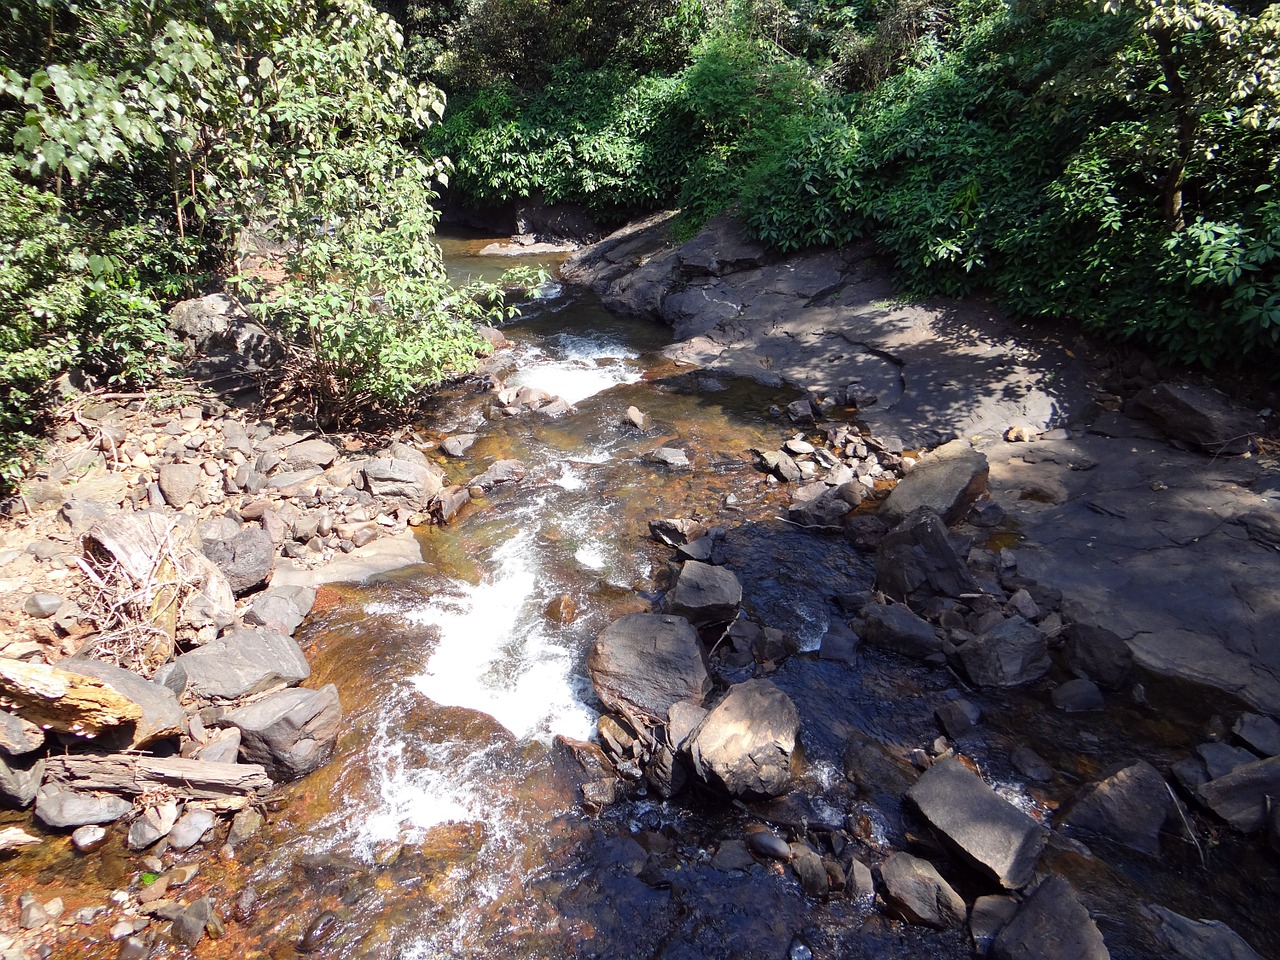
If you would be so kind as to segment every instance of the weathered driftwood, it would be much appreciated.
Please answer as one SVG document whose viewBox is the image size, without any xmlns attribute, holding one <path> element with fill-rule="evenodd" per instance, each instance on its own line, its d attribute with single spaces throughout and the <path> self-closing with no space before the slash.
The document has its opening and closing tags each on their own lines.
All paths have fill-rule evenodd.
<svg viewBox="0 0 1280 960">
<path fill-rule="evenodd" d="M 40 838 L 32 835 L 17 827 L 6 827 L 0 830 L 0 852 L 16 849 L 23 846 L 40 843 Z"/>
<path fill-rule="evenodd" d="M 143 716 L 139 705 L 96 678 L 70 673 L 44 665 L 9 659 L 0 659 L 0 706 L 9 709 L 23 719 L 47 729 L 91 737 L 126 723 L 138 721 Z"/>
<path fill-rule="evenodd" d="M 214 806 L 220 809 L 235 809 L 243 806 L 254 796 L 268 792 L 274 786 L 261 765 L 204 761 L 178 757 L 161 758 L 129 754 L 73 755 L 48 758 L 45 777 L 64 787 L 85 792 L 105 792 L 134 796 L 164 791 L 185 799 L 215 801 Z"/>
</svg>

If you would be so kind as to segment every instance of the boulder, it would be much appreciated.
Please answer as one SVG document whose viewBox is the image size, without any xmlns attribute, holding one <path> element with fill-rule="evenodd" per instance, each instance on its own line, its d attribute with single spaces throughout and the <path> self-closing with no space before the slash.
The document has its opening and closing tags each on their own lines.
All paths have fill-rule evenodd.
<svg viewBox="0 0 1280 960">
<path fill-rule="evenodd" d="M 1086 789 L 1061 820 L 1064 826 L 1093 833 L 1152 856 L 1159 855 L 1160 834 L 1166 820 L 1173 811 L 1174 800 L 1163 777 L 1151 764 L 1140 760 L 1122 767 Z"/>
<path fill-rule="evenodd" d="M 1029 883 L 1040 855 L 1048 841 L 1049 831 L 1001 797 L 979 777 L 957 759 L 949 758 L 933 764 L 906 793 L 906 797 L 930 826 L 967 863 L 1009 889 L 1018 889 Z"/>
<path fill-rule="evenodd" d="M 165 686 L 149 681 L 131 672 L 114 665 L 91 659 L 76 657 L 59 662 L 59 668 L 68 672 L 101 680 L 113 689 L 138 705 L 142 716 L 131 725 L 109 735 L 112 741 L 118 741 L 121 746 L 135 749 L 160 740 L 186 731 L 186 714 L 173 691 Z"/>
<path fill-rule="evenodd" d="M 1187 383 L 1158 383 L 1139 393 L 1131 402 L 1130 408 L 1132 412 L 1154 424 L 1170 437 L 1200 448 L 1211 454 L 1241 454 L 1251 449 L 1253 437 L 1262 431 L 1262 422 L 1256 413 L 1235 402 L 1219 391 Z"/>
<path fill-rule="evenodd" d="M 177 661 L 186 673 L 189 688 L 200 698 L 234 699 L 301 682 L 310 675 L 310 668 L 298 644 L 286 635 L 270 629 L 240 628 L 229 632 L 205 645 L 178 657 Z"/>
<path fill-rule="evenodd" d="M 1067 882 L 1060 877 L 1052 876 L 1045 880 L 1019 909 L 1013 920 L 999 933 L 992 947 L 992 955 L 998 960 L 1109 960 L 1110 954 L 1096 925 Z"/>
<path fill-rule="evenodd" d="M 980 586 L 953 547 L 945 524 L 939 516 L 927 507 L 922 507 L 913 512 L 881 540 L 876 552 L 875 571 L 875 586 L 892 598 L 901 601 L 922 601 L 934 597 L 956 597 L 962 594 L 982 592 Z"/>
<path fill-rule="evenodd" d="M 159 468 L 158 475 L 159 489 L 166 503 L 175 510 L 179 510 L 192 501 L 196 491 L 203 481 L 205 476 L 202 470 L 195 464 L 172 463 L 163 465 Z"/>
<path fill-rule="evenodd" d="M 1260 830 L 1265 826 L 1272 798 L 1280 796 L 1280 757 L 1272 757 L 1239 767 L 1228 774 L 1210 781 L 1199 788 L 1198 795 L 1201 802 L 1237 830 L 1250 833 Z"/>
<path fill-rule="evenodd" d="M 1238 718 L 1232 729 L 1235 736 L 1264 757 L 1280 756 L 1280 724 L 1270 717 L 1246 712 Z"/>
<path fill-rule="evenodd" d="M 1132 667 L 1133 654 L 1128 645 L 1116 634 L 1105 628 L 1078 623 L 1069 625 L 1064 631 L 1064 651 L 1067 663 L 1076 676 L 1091 680 L 1103 687 L 1114 690 L 1121 689 L 1128 678 Z"/>
<path fill-rule="evenodd" d="M 1103 709 L 1105 705 L 1104 698 L 1097 684 L 1088 679 L 1078 677 L 1054 688 L 1051 693 L 1051 698 L 1056 708 L 1067 713 L 1095 711 Z"/>
<path fill-rule="evenodd" d="M 457 434 L 445 438 L 441 443 L 441 448 L 449 457 L 462 458 L 478 439 L 478 434 Z"/>
<path fill-rule="evenodd" d="M 12 757 L 21 756 L 36 751 L 45 744 L 45 731 L 37 724 L 30 722 L 4 710 L 0 710 L 0 750 Z"/>
<path fill-rule="evenodd" d="M 927 507 L 942 518 L 946 524 L 952 525 L 962 520 L 979 497 L 986 491 L 989 472 L 987 458 L 963 441 L 956 440 L 942 446 L 923 457 L 890 493 L 878 510 L 878 515 L 890 526 L 896 525 L 918 508 Z"/>
<path fill-rule="evenodd" d="M 498 484 L 522 481 L 526 475 L 526 467 L 522 461 L 515 459 L 498 460 L 470 482 L 467 487 L 479 487 L 486 492 Z"/>
<path fill-rule="evenodd" d="M 198 807 L 189 807 L 177 821 L 168 833 L 169 847 L 178 852 L 184 852 L 200 841 L 202 837 L 214 827 L 216 820 L 214 813 L 210 810 Z"/>
<path fill-rule="evenodd" d="M 838 526 L 846 515 L 863 500 L 866 494 L 866 488 L 860 483 L 847 482 L 837 487 L 826 489 L 815 497 L 788 506 L 788 516 L 793 522 L 806 526 Z"/>
<path fill-rule="evenodd" d="M 1149 905 L 1147 909 L 1155 920 L 1157 939 L 1167 951 L 1166 957 L 1182 960 L 1262 960 L 1261 956 L 1229 926 L 1219 921 L 1194 920 L 1157 905 Z"/>
<path fill-rule="evenodd" d="M 242 529 L 234 536 L 226 540 L 204 542 L 204 556 L 214 563 L 226 578 L 234 594 L 238 596 L 267 583 L 271 578 L 275 556 L 275 543 L 267 531 L 257 526 L 250 526 Z"/>
<path fill-rule="evenodd" d="M 690 560 L 684 563 L 674 587 L 665 597 L 664 608 L 668 613 L 685 618 L 697 627 L 734 620 L 742 600 L 742 587 L 736 576 L 728 569 Z"/>
<path fill-rule="evenodd" d="M 255 597 L 244 619 L 247 624 L 259 626 L 274 625 L 283 632 L 290 635 L 299 627 L 314 605 L 316 589 L 302 585 L 291 585 L 268 589 Z"/>
<path fill-rule="evenodd" d="M 588 656 L 588 671 L 597 695 L 607 709 L 664 719 L 674 704 L 687 700 L 700 705 L 712 687 L 698 634 L 688 620 L 677 616 L 636 613 L 624 616 L 607 627 L 600 633 Z"/>
<path fill-rule="evenodd" d="M 651 535 L 657 540 L 670 546 L 681 546 L 706 537 L 708 531 L 705 525 L 699 521 L 687 518 L 663 518 L 649 521 L 648 526 Z"/>
<path fill-rule="evenodd" d="M 239 728 L 241 735 L 241 757 L 244 763 L 261 764 L 273 781 L 282 782 L 297 779 L 325 764 L 332 755 L 341 726 L 342 713 L 336 686 L 330 684 L 318 690 L 297 688 L 281 691 L 228 713 L 222 720 L 224 725 Z"/>
<path fill-rule="evenodd" d="M 44 758 L 12 758 L 0 751 L 0 802 L 20 808 L 25 808 L 34 801 L 44 774 Z"/>
<path fill-rule="evenodd" d="M 333 464 L 338 454 L 337 448 L 332 444 L 318 438 L 314 438 L 293 444 L 283 451 L 285 467 L 288 471 L 302 471 L 318 467 L 326 468 Z"/>
<path fill-rule="evenodd" d="M 903 604 L 870 604 L 861 610 L 864 623 L 861 632 L 862 639 L 870 645 L 917 660 L 924 660 L 941 656 L 943 644 L 932 625 L 914 613 Z"/>
<path fill-rule="evenodd" d="M 967 915 L 964 901 L 941 876 L 932 864 L 903 852 L 893 852 L 880 866 L 879 871 L 884 897 L 891 911 L 906 922 L 942 929 L 962 923 Z"/>
<path fill-rule="evenodd" d="M 90 824 L 102 824 L 114 822 L 129 813 L 133 806 L 130 801 L 113 795 L 84 793 L 64 788 L 53 782 L 46 782 L 38 789 L 35 800 L 35 817 L 47 826 L 55 828 L 72 828 Z"/>
<path fill-rule="evenodd" d="M 413 509 L 420 509 L 443 488 L 443 480 L 423 459 L 387 457 L 369 459 L 365 462 L 361 471 L 366 489 L 375 497 L 402 503 Z"/>
<path fill-rule="evenodd" d="M 968 641 L 958 648 L 958 657 L 970 679 L 979 686 L 1000 687 L 1012 687 L 1032 682 L 1046 675 L 1051 667 L 1046 638 L 1043 632 L 1021 617 L 1013 617 L 1003 621 L 977 638 Z"/>
<path fill-rule="evenodd" d="M 705 783 L 723 790 L 735 797 L 748 798 L 779 796 L 788 788 L 791 778 L 791 763 L 799 731 L 799 715 L 795 705 L 785 693 L 769 680 L 753 679 L 733 686 L 719 703 L 714 706 L 689 737 L 688 746 L 695 772 Z"/>
</svg>

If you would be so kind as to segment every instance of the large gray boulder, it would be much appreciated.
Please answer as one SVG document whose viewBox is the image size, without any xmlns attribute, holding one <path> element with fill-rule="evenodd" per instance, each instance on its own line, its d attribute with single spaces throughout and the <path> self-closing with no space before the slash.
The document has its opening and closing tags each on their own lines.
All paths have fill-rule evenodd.
<svg viewBox="0 0 1280 960">
<path fill-rule="evenodd" d="M 725 791 L 734 797 L 751 798 L 780 796 L 788 788 L 791 778 L 791 764 L 799 732 L 799 713 L 790 698 L 770 680 L 754 679 L 735 685 L 701 722 L 688 738 L 688 747 L 695 772 L 707 784 Z"/>
<path fill-rule="evenodd" d="M 931 766 L 907 792 L 906 797 L 936 833 L 970 865 L 1009 889 L 1019 889 L 1031 881 L 1038 860 L 1049 839 L 1049 831 L 998 795 L 985 782 L 956 759 L 949 758 Z"/>
<path fill-rule="evenodd" d="M 1235 402 L 1219 391 L 1187 383 L 1159 383 L 1141 392 L 1131 402 L 1130 411 L 1154 424 L 1170 437 L 1198 447 L 1212 454 L 1239 454 L 1251 449 L 1253 437 L 1261 432 L 1262 424 L 1257 414 Z"/>
<path fill-rule="evenodd" d="M 341 726 L 342 713 L 336 686 L 330 684 L 318 690 L 297 688 L 281 691 L 228 713 L 223 719 L 223 724 L 239 728 L 241 735 L 240 755 L 243 762 L 262 765 L 270 777 L 278 783 L 297 779 L 317 769 L 331 758 Z"/>
<path fill-rule="evenodd" d="M 203 548 L 204 555 L 223 573 L 237 597 L 267 583 L 272 575 L 275 556 L 275 544 L 269 533 L 259 526 L 246 526 L 229 539 L 206 541 Z"/>
<path fill-rule="evenodd" d="M 1046 676 L 1051 666 L 1045 633 L 1021 617 L 1012 617 L 1002 622 L 977 638 L 968 641 L 958 648 L 957 655 L 969 678 L 978 686 L 997 687 L 1012 687 L 1032 682 Z"/>
<path fill-rule="evenodd" d="M 365 486 L 372 495 L 382 499 L 400 502 L 414 509 L 421 509 L 435 495 L 443 489 L 443 481 L 437 472 L 432 469 L 424 459 L 383 457 L 366 460 L 362 470 Z"/>
<path fill-rule="evenodd" d="M 942 929 L 964 922 L 966 914 L 965 902 L 942 877 L 931 863 L 902 852 L 893 852 L 880 866 L 879 870 L 884 897 L 892 912 L 907 922 Z"/>
<path fill-rule="evenodd" d="M 240 628 L 229 632 L 205 645 L 180 656 L 176 661 L 186 674 L 189 689 L 201 698 L 230 700 L 301 682 L 310 675 L 310 668 L 298 644 L 288 636 L 271 629 Z"/>
<path fill-rule="evenodd" d="M 1122 688 L 1132 669 L 1133 654 L 1127 644 L 1116 633 L 1101 627 L 1083 624 L 1070 624 L 1065 631 L 1065 654 L 1068 665 L 1077 676 L 1091 680 L 1103 687 L 1114 690 Z"/>
<path fill-rule="evenodd" d="M 1047 878 L 1020 908 L 1014 918 L 998 935 L 992 947 L 992 954 L 996 960 L 1109 960 L 1110 954 L 1098 928 L 1067 882 L 1058 876 Z"/>
<path fill-rule="evenodd" d="M 118 693 L 126 697 L 139 706 L 143 715 L 129 730 L 121 732 L 119 746 L 129 748 L 143 747 L 159 740 L 176 735 L 186 730 L 186 714 L 173 691 L 162 685 L 150 681 L 112 664 L 77 656 L 58 663 L 59 669 L 79 675 L 93 677 L 104 682 Z M 109 737 L 114 746 L 117 738 Z"/>
<path fill-rule="evenodd" d="M 1210 781 L 1198 789 L 1198 796 L 1201 802 L 1237 830 L 1250 833 L 1261 830 L 1266 824 L 1272 798 L 1280 796 L 1280 757 L 1272 757 L 1239 767 L 1226 775 Z"/>
<path fill-rule="evenodd" d="M 696 631 L 687 619 L 677 616 L 636 613 L 624 616 L 604 629 L 589 652 L 587 666 L 597 695 L 607 709 L 620 711 L 628 710 L 641 715 L 663 719 L 674 704 L 687 700 L 700 705 L 712 688 L 703 651 Z"/>
<path fill-rule="evenodd" d="M 1153 856 L 1160 852 L 1160 834 L 1165 822 L 1173 811 L 1173 799 L 1161 774 L 1148 762 L 1140 760 L 1122 767 L 1086 789 L 1063 818 L 1063 825 L 1098 835 Z"/>
<path fill-rule="evenodd" d="M 691 560 L 684 563 L 675 586 L 666 596 L 664 606 L 667 613 L 684 617 L 696 626 L 725 622 L 735 618 L 742 600 L 742 587 L 737 577 L 726 568 Z"/>
<path fill-rule="evenodd" d="M 903 604 L 873 604 L 863 607 L 861 613 L 864 623 L 861 633 L 863 640 L 870 645 L 917 660 L 924 660 L 939 656 L 942 651 L 942 644 L 933 625 L 915 614 Z"/>
<path fill-rule="evenodd" d="M 47 826 L 55 828 L 72 828 L 90 824 L 102 824 L 114 822 L 129 813 L 134 808 L 130 801 L 112 795 L 83 793 L 64 788 L 52 782 L 47 782 L 38 789 L 35 800 L 35 817 Z"/>
<path fill-rule="evenodd" d="M 914 511 L 883 538 L 877 549 L 875 565 L 875 586 L 888 596 L 899 601 L 923 601 L 933 597 L 957 597 L 962 594 L 982 592 L 980 586 L 956 552 L 950 540 L 946 525 L 940 517 L 926 506 Z"/>
<path fill-rule="evenodd" d="M 936 449 L 921 459 L 916 465 L 893 489 L 878 510 L 878 516 L 891 526 L 896 525 L 918 508 L 927 507 L 937 514 L 950 526 L 963 519 L 972 505 L 987 489 L 989 466 L 985 455 L 972 449 L 966 442 L 957 440 Z"/>
</svg>

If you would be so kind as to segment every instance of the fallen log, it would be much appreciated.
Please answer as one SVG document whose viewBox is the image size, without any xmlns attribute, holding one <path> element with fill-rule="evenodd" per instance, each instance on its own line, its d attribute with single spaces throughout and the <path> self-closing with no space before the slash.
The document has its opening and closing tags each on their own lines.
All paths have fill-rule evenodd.
<svg viewBox="0 0 1280 960">
<path fill-rule="evenodd" d="M 97 678 L 75 674 L 44 665 L 9 659 L 0 659 L 0 706 L 9 709 L 20 717 L 45 729 L 91 737 L 126 723 L 135 723 L 143 717 L 140 706 Z"/>
<path fill-rule="evenodd" d="M 177 757 L 154 757 L 131 754 L 75 755 L 49 757 L 46 767 L 46 778 L 65 788 L 85 792 L 105 792 L 130 796 L 165 791 L 183 799 L 212 801 L 217 809 L 228 810 L 241 808 L 252 798 L 270 791 L 274 785 L 261 765 L 206 761 Z"/>
</svg>

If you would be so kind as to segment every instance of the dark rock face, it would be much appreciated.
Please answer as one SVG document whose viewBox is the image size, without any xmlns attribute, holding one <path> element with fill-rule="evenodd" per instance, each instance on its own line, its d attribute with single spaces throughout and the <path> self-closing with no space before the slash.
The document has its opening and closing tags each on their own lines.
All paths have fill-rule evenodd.
<svg viewBox="0 0 1280 960">
<path fill-rule="evenodd" d="M 1064 825 L 1090 832 L 1154 856 L 1159 854 L 1161 829 L 1173 808 L 1173 801 L 1164 779 L 1157 770 L 1145 761 L 1137 761 L 1119 770 L 1085 790 L 1064 819 Z"/>
<path fill-rule="evenodd" d="M 1051 665 L 1044 633 L 1021 617 L 1013 617 L 1002 622 L 978 637 L 963 644 L 958 651 L 958 657 L 970 679 L 979 686 L 1010 687 L 1033 682 L 1048 673 Z"/>
<path fill-rule="evenodd" d="M 688 745 L 695 773 L 706 783 L 737 797 L 778 796 L 785 792 L 791 781 L 791 762 L 799 732 L 799 713 L 790 698 L 768 679 L 754 679 L 735 685 L 707 715 L 689 737 Z"/>
<path fill-rule="evenodd" d="M 861 634 L 865 643 L 914 659 L 923 660 L 940 655 L 942 651 L 942 643 L 932 625 L 914 613 L 904 605 L 870 604 L 862 610 L 864 624 Z"/>
<path fill-rule="evenodd" d="M 342 713 L 336 686 L 330 684 L 318 690 L 296 688 L 279 692 L 226 714 L 223 723 L 241 730 L 241 757 L 244 762 L 261 764 L 272 779 L 281 782 L 298 779 L 327 762 L 332 755 L 341 724 Z"/>
<path fill-rule="evenodd" d="M 204 555 L 217 566 L 226 577 L 235 595 L 240 595 L 267 583 L 271 577 L 275 555 L 275 545 L 270 535 L 262 527 L 252 526 L 243 529 L 230 539 L 218 541 L 209 541 L 204 544 Z"/>
<path fill-rule="evenodd" d="M 893 852 L 880 867 L 880 876 L 885 898 L 891 910 L 906 922 L 941 929 L 962 923 L 966 914 L 965 903 L 930 863 L 902 852 Z"/>
<path fill-rule="evenodd" d="M 1199 788 L 1198 797 L 1207 807 L 1237 830 L 1250 833 L 1260 830 L 1266 825 L 1269 803 L 1268 798 L 1280 796 L 1280 757 L 1274 757 L 1238 767 L 1227 775 L 1210 781 Z"/>
<path fill-rule="evenodd" d="M 1239 454 L 1250 450 L 1253 436 L 1260 432 L 1262 425 L 1256 413 L 1236 403 L 1218 391 L 1186 383 L 1160 383 L 1145 390 L 1133 398 L 1132 411 L 1157 426 L 1170 437 L 1201 448 L 1211 454 Z"/>
<path fill-rule="evenodd" d="M 919 507 L 928 507 L 949 525 L 958 523 L 986 490 L 989 473 L 987 458 L 961 441 L 952 441 L 923 458 L 896 486 L 879 508 L 878 515 L 890 526 L 896 525 Z"/>
<path fill-rule="evenodd" d="M 665 598 L 664 607 L 668 613 L 685 618 L 696 626 L 727 622 L 735 617 L 742 600 L 742 587 L 736 576 L 727 569 L 696 561 L 685 561 L 675 586 Z"/>
<path fill-rule="evenodd" d="M 980 587 L 951 544 L 945 524 L 939 516 L 925 506 L 912 513 L 882 539 L 877 550 L 875 566 L 876 587 L 892 598 L 903 601 L 922 601 L 932 597 L 956 597 L 963 593 L 980 592 Z"/>
<path fill-rule="evenodd" d="M 144 679 L 136 674 L 111 664 L 85 658 L 72 658 L 59 663 L 59 668 L 69 672 L 102 680 L 117 692 L 130 699 L 141 708 L 142 716 L 134 725 L 127 746 L 140 747 L 177 734 L 186 729 L 186 715 L 173 691 L 164 686 Z"/>
<path fill-rule="evenodd" d="M 942 835 L 967 862 L 1009 889 L 1018 889 L 1030 882 L 1038 859 L 1048 840 L 1049 832 L 1024 813 L 997 795 L 988 785 L 956 759 L 947 759 L 931 766 L 907 792 L 907 798 L 936 832 Z"/>
<path fill-rule="evenodd" d="M 1187 960 L 1262 960 L 1261 956 L 1229 926 L 1219 921 L 1194 920 L 1157 905 L 1149 905 L 1148 909 L 1156 920 L 1158 937 L 1162 944 L 1169 952 L 1167 956 Z"/>
<path fill-rule="evenodd" d="M 1066 881 L 1055 876 L 1047 879 L 1021 907 L 1014 918 L 1000 933 L 993 944 L 992 955 L 998 960 L 1109 960 L 1110 954 L 1099 930 Z"/>
<path fill-rule="evenodd" d="M 1104 628 L 1082 624 L 1072 624 L 1065 629 L 1065 653 L 1068 665 L 1077 676 L 1091 680 L 1103 687 L 1114 690 L 1122 688 L 1131 672 L 1133 656 L 1127 644 L 1116 634 Z"/>
<path fill-rule="evenodd" d="M 598 697 L 611 710 L 629 710 L 642 715 L 663 718 L 674 704 L 687 700 L 700 705 L 710 691 L 711 683 L 697 632 L 684 617 L 636 613 L 624 616 L 601 632 L 588 656 L 588 670 Z"/>
<path fill-rule="evenodd" d="M 176 661 L 186 673 L 189 688 L 198 696 L 205 698 L 235 699 L 279 686 L 299 683 L 310 675 L 309 664 L 295 641 L 281 633 L 268 629 L 243 628 L 231 631 L 209 643 L 179 657 Z"/>
<path fill-rule="evenodd" d="M 102 824 L 114 822 L 130 812 L 132 805 L 129 801 L 116 796 L 81 793 L 63 788 L 49 781 L 40 787 L 35 798 L 35 817 L 47 826 L 55 828 L 72 828 L 89 824 Z"/>
</svg>

